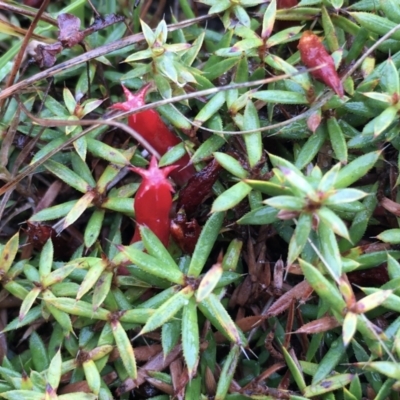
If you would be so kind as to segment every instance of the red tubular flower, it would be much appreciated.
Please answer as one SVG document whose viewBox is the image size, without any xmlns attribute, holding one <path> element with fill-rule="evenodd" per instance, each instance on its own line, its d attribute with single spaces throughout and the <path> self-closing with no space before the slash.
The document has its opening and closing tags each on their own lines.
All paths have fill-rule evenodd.
<svg viewBox="0 0 400 400">
<path fill-rule="evenodd" d="M 335 93 L 341 97 L 344 95 L 344 91 L 342 83 L 335 69 L 333 58 L 328 53 L 320 41 L 320 38 L 310 31 L 303 32 L 303 34 L 299 42 L 298 48 L 300 52 L 301 59 L 306 67 L 311 68 L 325 64 L 325 66 L 317 70 L 311 72 L 311 74 L 314 78 L 323 82 L 328 86 L 335 91 Z"/>
<path fill-rule="evenodd" d="M 134 202 L 134 206 L 136 221 L 136 225 L 134 235 L 131 241 L 133 243 L 141 240 L 139 227 L 142 225 L 147 226 L 159 239 L 165 247 L 168 247 L 170 226 L 170 213 L 172 205 L 172 197 L 173 187 L 166 177 L 178 166 L 174 165 L 159 169 L 156 158 L 153 155 L 148 170 L 136 167 L 130 169 L 140 175 L 143 179 L 136 194 Z"/>
<path fill-rule="evenodd" d="M 161 118 L 157 111 L 151 109 L 131 115 L 128 120 L 129 126 L 145 138 L 154 148 L 160 155 L 164 154 L 172 147 L 182 142 L 174 133 L 170 131 Z M 126 99 L 125 102 L 115 104 L 110 108 L 125 111 L 131 111 L 145 104 L 145 97 L 151 85 L 147 84 L 140 89 L 136 94 L 131 93 L 126 87 L 122 85 Z M 173 173 L 172 171 L 171 176 L 177 185 L 184 186 L 187 182 L 196 172 L 192 164 L 190 164 L 190 157 L 186 154 L 174 164 L 179 167 Z"/>
</svg>

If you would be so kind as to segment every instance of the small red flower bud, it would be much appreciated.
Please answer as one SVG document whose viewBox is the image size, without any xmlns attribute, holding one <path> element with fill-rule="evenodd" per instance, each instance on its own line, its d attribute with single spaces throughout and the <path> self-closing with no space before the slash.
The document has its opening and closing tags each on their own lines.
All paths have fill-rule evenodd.
<svg viewBox="0 0 400 400">
<path fill-rule="evenodd" d="M 147 226 L 159 239 L 166 248 L 168 246 L 170 225 L 170 213 L 172 205 L 172 196 L 173 188 L 167 177 L 178 166 L 174 165 L 159 169 L 156 158 L 153 155 L 148 170 L 132 166 L 131 170 L 140 175 L 143 179 L 135 196 L 134 203 L 134 208 L 136 221 L 136 225 L 134 235 L 131 241 L 133 243 L 141 240 L 139 227 L 142 225 Z"/>
<path fill-rule="evenodd" d="M 160 155 L 164 155 L 170 148 L 182 142 L 166 125 L 161 118 L 157 111 L 151 109 L 134 114 L 129 117 L 128 122 L 130 127 L 135 130 L 149 142 Z M 145 105 L 145 97 L 151 85 L 147 84 L 140 89 L 136 94 L 131 93 L 126 87 L 122 85 L 126 99 L 126 101 L 121 103 L 116 103 L 110 108 L 125 111 L 131 111 Z M 175 163 L 179 168 L 170 174 L 177 185 L 184 186 L 187 182 L 196 172 L 192 164 L 190 164 L 190 157 L 186 154 Z"/>
<path fill-rule="evenodd" d="M 335 93 L 341 97 L 344 95 L 344 91 L 342 83 L 335 69 L 333 58 L 328 53 L 322 44 L 319 37 L 314 34 L 310 31 L 303 32 L 303 34 L 299 42 L 298 48 L 300 52 L 301 59 L 305 66 L 309 68 L 318 67 L 316 66 L 325 65 L 321 68 L 310 73 L 314 78 L 323 82 L 328 86 L 335 91 Z"/>
</svg>

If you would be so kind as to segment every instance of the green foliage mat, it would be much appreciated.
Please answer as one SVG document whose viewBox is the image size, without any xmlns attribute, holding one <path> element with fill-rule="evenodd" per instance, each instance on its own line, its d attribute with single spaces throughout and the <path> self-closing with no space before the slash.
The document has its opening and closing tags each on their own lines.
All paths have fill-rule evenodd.
<svg viewBox="0 0 400 400">
<path fill-rule="evenodd" d="M 0 196 L 0 281 L 1 285 L 0 396 L 7 399 L 218 399 L 398 399 L 400 387 L 400 224 L 399 165 L 400 55 L 400 0 L 292 0 L 236 0 L 88 2 L 82 0 L 51 2 L 45 0 L 39 9 L 11 1 L 1 2 L 0 34 L 2 53 L 0 57 Z M 156 157 L 149 168 L 149 152 Z"/>
</svg>

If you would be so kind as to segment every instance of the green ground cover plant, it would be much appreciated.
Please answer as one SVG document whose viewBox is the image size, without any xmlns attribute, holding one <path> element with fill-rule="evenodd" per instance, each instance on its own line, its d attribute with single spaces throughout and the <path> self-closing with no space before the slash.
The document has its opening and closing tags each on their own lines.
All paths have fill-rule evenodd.
<svg viewBox="0 0 400 400">
<path fill-rule="evenodd" d="M 400 2 L 396 0 L 282 0 L 68 1 L 43 1 L 0 1 L 0 271 L 0 397 L 12 400 L 71 399 L 294 399 L 398 399 L 400 388 L 400 196 L 399 192 L 400 28 Z"/>
</svg>

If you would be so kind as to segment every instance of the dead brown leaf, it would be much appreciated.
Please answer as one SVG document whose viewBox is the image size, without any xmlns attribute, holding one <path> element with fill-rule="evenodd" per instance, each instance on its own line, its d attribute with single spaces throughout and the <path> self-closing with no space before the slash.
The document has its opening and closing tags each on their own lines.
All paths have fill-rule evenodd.
<svg viewBox="0 0 400 400">
<path fill-rule="evenodd" d="M 312 334 L 326 332 L 330 330 L 339 326 L 340 326 L 340 324 L 334 317 L 328 316 L 326 316 L 321 318 L 314 321 L 312 321 L 304 325 L 295 331 L 294 333 L 299 333 Z"/>
<path fill-rule="evenodd" d="M 275 316 L 280 314 L 284 312 L 290 305 L 293 300 L 304 302 L 307 300 L 313 291 L 313 290 L 306 280 L 304 280 L 295 286 L 287 292 L 280 297 L 268 310 L 266 316 L 267 317 Z"/>
</svg>

